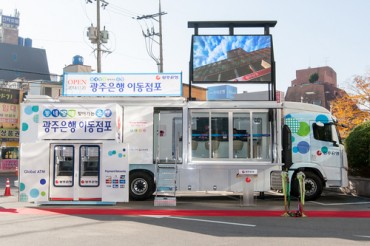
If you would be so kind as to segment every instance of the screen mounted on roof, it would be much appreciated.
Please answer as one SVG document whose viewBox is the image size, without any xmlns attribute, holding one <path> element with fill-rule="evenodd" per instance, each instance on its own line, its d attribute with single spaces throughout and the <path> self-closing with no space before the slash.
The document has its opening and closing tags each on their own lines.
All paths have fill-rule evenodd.
<svg viewBox="0 0 370 246">
<path fill-rule="evenodd" d="M 272 39 L 271 35 L 193 35 L 192 40 L 192 58 L 191 56 L 192 80 L 193 83 L 272 83 Z"/>
</svg>

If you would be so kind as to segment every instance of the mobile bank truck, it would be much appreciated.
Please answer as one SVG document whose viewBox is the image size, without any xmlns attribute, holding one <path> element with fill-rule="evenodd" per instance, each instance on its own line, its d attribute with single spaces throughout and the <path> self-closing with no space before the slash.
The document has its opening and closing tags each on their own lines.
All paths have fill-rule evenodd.
<svg viewBox="0 0 370 246">
<path fill-rule="evenodd" d="M 243 191 L 244 179 L 237 174 L 252 173 L 254 192 L 263 192 L 282 189 L 281 170 L 288 170 L 292 185 L 292 193 L 296 195 L 298 187 L 295 176 L 298 171 L 303 171 L 306 176 L 306 199 L 311 200 L 318 198 L 325 187 L 342 187 L 348 185 L 346 154 L 338 136 L 334 120 L 329 111 L 319 106 L 302 103 L 267 101 L 188 101 L 182 97 L 86 97 L 64 96 L 56 100 L 28 98 L 22 105 L 21 110 L 20 200 L 27 201 L 76 200 L 127 201 L 129 192 L 131 200 L 146 200 L 155 193 L 165 192 L 167 196 L 175 196 L 177 192 L 229 192 L 237 194 Z"/>
<path fill-rule="evenodd" d="M 272 41 L 268 28 L 275 26 L 276 21 L 244 22 L 217 22 L 189 22 L 189 27 L 194 27 L 195 33 L 192 38 L 189 83 L 189 100 L 182 96 L 182 74 L 138 74 L 70 73 L 63 76 L 63 96 L 58 99 L 26 99 L 21 108 L 20 157 L 20 199 L 26 201 L 77 200 L 128 201 L 128 195 L 135 200 L 146 200 L 155 193 L 159 203 L 176 203 L 176 194 L 190 192 L 229 192 L 238 194 L 244 190 L 247 181 L 254 192 L 263 192 L 282 189 L 281 171 L 288 171 L 293 195 L 298 193 L 297 171 L 303 171 L 305 175 L 306 199 L 313 200 L 320 196 L 324 187 L 346 187 L 348 183 L 346 154 L 338 136 L 333 118 L 328 110 L 315 105 L 287 102 L 280 103 L 275 100 L 275 70 Z M 193 101 L 191 94 L 192 83 L 248 83 L 268 84 L 269 88 L 269 101 Z M 197 35 L 200 27 L 229 27 L 230 35 Z M 266 32 L 262 35 L 234 35 L 233 27 L 262 27 Z M 215 59 L 217 51 L 227 51 Z"/>
</svg>

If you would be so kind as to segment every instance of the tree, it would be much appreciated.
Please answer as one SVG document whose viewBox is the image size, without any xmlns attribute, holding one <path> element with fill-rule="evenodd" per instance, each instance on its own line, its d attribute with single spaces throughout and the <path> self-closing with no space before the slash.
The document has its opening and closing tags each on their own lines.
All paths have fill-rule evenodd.
<svg viewBox="0 0 370 246">
<path fill-rule="evenodd" d="M 370 102 L 369 104 L 370 96 L 370 74 L 363 76 L 355 76 L 351 84 L 348 85 L 350 92 L 349 94 L 345 93 L 339 94 L 335 99 L 331 101 L 331 109 L 334 116 L 338 119 L 339 123 L 345 124 L 348 128 L 338 127 L 342 137 L 347 137 L 350 131 L 363 122 L 370 119 Z"/>
<path fill-rule="evenodd" d="M 339 123 L 339 130 L 342 137 L 346 138 L 353 128 L 354 129 L 358 125 L 365 121 L 369 118 L 369 113 L 365 111 L 359 109 L 357 105 L 355 100 L 353 100 L 351 96 L 347 94 L 343 93 L 343 95 L 337 97 L 335 100 L 331 101 L 331 107 L 332 113 L 337 119 Z"/>
<path fill-rule="evenodd" d="M 366 75 L 362 76 L 355 76 L 353 80 L 353 83 L 349 85 L 349 89 L 351 90 L 351 96 L 352 98 L 360 108 L 362 108 L 365 110 L 370 111 L 370 70 Z"/>
<path fill-rule="evenodd" d="M 310 75 L 309 80 L 310 83 L 314 83 L 314 82 L 318 81 L 319 77 L 319 74 L 318 73 L 314 73 Z"/>
<path fill-rule="evenodd" d="M 346 151 L 347 149 L 348 161 L 351 175 L 366 177 L 370 177 L 370 121 L 360 124 L 351 131 L 348 137 L 345 141 Z"/>
</svg>

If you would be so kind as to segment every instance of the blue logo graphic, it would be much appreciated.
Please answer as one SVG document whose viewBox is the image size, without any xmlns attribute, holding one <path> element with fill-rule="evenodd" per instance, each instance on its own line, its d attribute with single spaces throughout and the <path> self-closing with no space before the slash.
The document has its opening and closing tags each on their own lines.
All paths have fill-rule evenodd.
<svg viewBox="0 0 370 246">
<path fill-rule="evenodd" d="M 60 113 L 58 109 L 53 109 L 52 111 L 52 115 L 53 117 L 57 117 L 61 114 Z"/>
<path fill-rule="evenodd" d="M 112 115 L 112 111 L 110 109 L 106 109 L 105 112 L 105 116 L 107 117 L 111 117 Z"/>
<path fill-rule="evenodd" d="M 96 112 L 96 116 L 100 118 L 104 116 L 104 111 L 101 109 L 97 109 Z"/>
<path fill-rule="evenodd" d="M 43 116 L 46 117 L 50 117 L 51 115 L 51 111 L 49 109 L 45 109 L 43 112 Z"/>
<path fill-rule="evenodd" d="M 69 112 L 65 109 L 61 109 L 63 110 L 60 110 L 60 116 L 63 117 L 67 117 L 68 114 L 66 113 Z"/>
</svg>

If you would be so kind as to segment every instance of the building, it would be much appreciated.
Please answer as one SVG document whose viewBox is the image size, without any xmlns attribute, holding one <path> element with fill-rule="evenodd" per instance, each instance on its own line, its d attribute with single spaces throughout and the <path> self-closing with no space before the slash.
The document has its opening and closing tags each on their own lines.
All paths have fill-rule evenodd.
<svg viewBox="0 0 370 246">
<path fill-rule="evenodd" d="M 291 82 L 292 86 L 303 85 L 309 83 L 310 78 L 315 72 L 318 76 L 318 81 L 325 82 L 325 84 L 330 85 L 337 87 L 337 77 L 336 73 L 332 68 L 328 66 L 323 66 L 325 67 L 320 67 L 312 68 L 297 70 L 296 73 L 296 79 L 295 79 Z"/>
<path fill-rule="evenodd" d="M 45 49 L 32 48 L 32 39 L 28 38 L 25 39 L 19 36 L 19 12 L 15 10 L 14 16 L 7 16 L 2 14 L 2 10 L 0 10 L 0 81 L 12 81 L 18 78 L 25 80 L 51 81 Z"/>
<path fill-rule="evenodd" d="M 336 73 L 332 68 L 328 66 L 320 67 L 297 70 L 296 73 L 296 78 L 291 82 L 291 86 L 288 87 L 285 98 L 286 101 L 290 101 L 301 102 L 319 105 L 326 108 L 330 111 L 330 101 L 334 99 L 338 96 L 345 92 L 337 87 L 337 77 Z"/>
<path fill-rule="evenodd" d="M 200 87 L 198 86 L 193 86 L 192 84 L 191 89 L 191 100 L 202 101 L 206 101 L 207 99 L 207 88 Z M 187 84 L 183 83 L 182 92 L 182 96 L 186 98 L 189 98 L 189 84 Z"/>
<path fill-rule="evenodd" d="M 233 100 L 238 100 L 238 101 L 242 100 L 249 101 L 256 101 L 267 100 L 271 100 L 269 97 L 269 91 L 263 91 L 249 92 L 245 91 L 242 93 L 236 94 Z M 279 102 L 283 102 L 284 100 L 284 92 L 280 91 L 276 91 L 276 101 Z"/>
<path fill-rule="evenodd" d="M 93 71 L 90 65 L 84 65 L 84 61 L 83 57 L 79 55 L 76 55 L 73 57 L 72 64 L 67 66 L 63 68 L 63 73 L 82 73 L 82 72 L 86 73 L 90 73 Z"/>
</svg>

